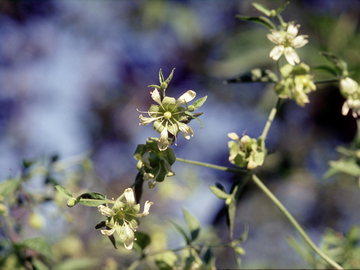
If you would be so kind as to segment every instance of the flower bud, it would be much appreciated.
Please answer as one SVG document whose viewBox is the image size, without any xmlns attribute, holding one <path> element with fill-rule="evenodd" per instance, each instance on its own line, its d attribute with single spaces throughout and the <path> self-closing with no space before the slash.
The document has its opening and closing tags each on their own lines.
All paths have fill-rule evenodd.
<svg viewBox="0 0 360 270">
<path fill-rule="evenodd" d="M 194 105 L 190 105 L 188 108 L 188 111 L 192 112 L 195 111 L 195 106 Z"/>
<path fill-rule="evenodd" d="M 251 143 L 251 139 L 248 135 L 244 135 L 240 140 L 240 144 L 241 146 L 245 146 L 250 143 Z"/>
<path fill-rule="evenodd" d="M 68 207 L 72 207 L 76 205 L 77 204 L 77 200 L 74 198 L 70 198 L 69 200 L 68 198 L 67 205 Z"/>
<path fill-rule="evenodd" d="M 40 229 L 43 225 L 43 221 L 41 216 L 37 214 L 33 213 L 29 216 L 28 222 L 29 221 L 30 226 L 35 229 Z"/>
<path fill-rule="evenodd" d="M 164 89 L 163 90 L 167 88 L 168 84 L 166 82 L 162 82 L 160 86 L 162 88 L 160 89 Z"/>
</svg>

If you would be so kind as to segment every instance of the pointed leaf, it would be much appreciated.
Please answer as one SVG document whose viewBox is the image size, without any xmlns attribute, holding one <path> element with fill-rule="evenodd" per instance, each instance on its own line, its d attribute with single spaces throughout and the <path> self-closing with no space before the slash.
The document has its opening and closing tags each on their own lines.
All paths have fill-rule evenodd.
<svg viewBox="0 0 360 270">
<path fill-rule="evenodd" d="M 207 96 L 205 96 L 203 97 L 199 99 L 198 99 L 191 104 L 196 108 L 194 109 L 197 109 L 202 106 L 205 102 L 207 98 Z"/>
<path fill-rule="evenodd" d="M 338 75 L 347 76 L 348 76 L 347 65 L 347 63 L 341 59 L 341 58 L 336 55 L 332 53 L 324 52 L 320 52 L 320 54 L 321 54 L 327 58 L 331 63 L 333 63 L 338 70 L 340 74 Z"/>
<path fill-rule="evenodd" d="M 200 225 L 197 219 L 192 215 L 185 209 L 183 207 L 183 212 L 185 219 L 190 231 L 190 236 L 191 234 L 192 241 L 196 240 L 197 236 L 198 237 L 200 230 Z"/>
<path fill-rule="evenodd" d="M 142 195 L 143 189 L 143 184 L 144 182 L 143 177 L 143 173 L 139 172 L 136 177 L 134 185 L 134 192 L 136 203 L 139 203 Z"/>
<path fill-rule="evenodd" d="M 242 20 L 246 21 L 250 21 L 261 24 L 270 29 L 274 29 L 276 28 L 274 24 L 268 18 L 261 16 L 260 17 L 246 16 L 237 15 L 236 17 Z"/>
<path fill-rule="evenodd" d="M 203 128 L 203 125 L 200 119 L 190 112 L 189 111 L 185 111 L 185 114 L 191 116 L 191 118 L 195 119 L 201 124 L 201 128 Z"/>
<path fill-rule="evenodd" d="M 290 2 L 286 2 L 286 3 L 277 9 L 276 12 L 277 15 L 281 13 L 286 7 Z"/>
<path fill-rule="evenodd" d="M 160 84 L 165 81 L 162 71 L 162 69 L 160 69 L 159 72 L 159 80 Z"/>
<path fill-rule="evenodd" d="M 5 181 L 1 183 L 0 184 L 0 195 L 5 197 L 10 196 L 17 190 L 21 183 L 20 180 L 18 180 L 10 179 Z"/>
<path fill-rule="evenodd" d="M 42 238 L 40 237 L 35 237 L 37 238 L 33 238 L 27 239 L 23 241 L 19 244 L 20 247 L 27 248 L 31 249 L 35 251 L 41 255 L 51 260 L 55 260 L 54 254 L 52 253 L 50 245 Z"/>
<path fill-rule="evenodd" d="M 210 190 L 214 193 L 214 195 L 221 199 L 225 200 L 231 196 L 231 195 L 228 194 L 224 191 L 215 186 L 209 186 Z"/>
<path fill-rule="evenodd" d="M 169 76 L 166 80 L 165 82 L 168 84 L 169 84 L 173 77 L 173 75 L 175 68 L 173 68 Z"/>
<path fill-rule="evenodd" d="M 324 65 L 318 65 L 320 66 L 315 66 L 310 69 L 314 70 L 318 70 L 321 71 L 326 72 L 336 77 L 337 75 L 338 77 L 338 73 L 337 70 L 336 70 L 332 67 L 331 67 Z"/>
<path fill-rule="evenodd" d="M 356 159 L 352 158 L 350 158 L 350 159 L 334 161 L 329 161 L 329 165 L 333 168 L 338 170 L 340 172 L 345 173 L 358 177 L 360 176 L 360 166 L 356 163 Z"/>
<path fill-rule="evenodd" d="M 95 227 L 95 229 L 98 229 L 96 230 L 106 227 L 106 221 L 102 221 L 98 223 Z"/>
<path fill-rule="evenodd" d="M 184 230 L 178 225 L 174 222 L 170 220 L 167 221 L 170 222 L 183 236 L 187 244 L 190 244 L 191 243 L 190 239 Z"/>
<path fill-rule="evenodd" d="M 79 200 L 79 203 L 86 206 L 96 207 L 102 204 L 106 203 L 106 199 L 104 195 L 100 193 L 95 192 L 91 192 L 89 193 L 85 193 L 77 197 L 77 200 Z"/>
<path fill-rule="evenodd" d="M 66 188 L 59 185 L 56 185 L 55 187 L 62 196 L 69 199 L 72 198 L 73 198 L 73 196 Z"/>
<path fill-rule="evenodd" d="M 157 85 L 153 84 L 152 85 L 148 85 L 148 87 L 153 88 L 155 88 L 159 90 L 161 89 L 161 87 Z"/>
<path fill-rule="evenodd" d="M 266 7 L 262 5 L 257 3 L 253 3 L 252 5 L 259 11 L 265 14 L 266 16 L 270 16 L 271 14 L 270 10 L 266 8 Z"/>
</svg>

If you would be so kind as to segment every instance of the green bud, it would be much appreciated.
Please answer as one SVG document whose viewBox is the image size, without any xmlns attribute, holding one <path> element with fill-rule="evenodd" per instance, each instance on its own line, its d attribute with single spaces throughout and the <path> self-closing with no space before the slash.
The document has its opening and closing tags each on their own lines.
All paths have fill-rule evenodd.
<svg viewBox="0 0 360 270">
<path fill-rule="evenodd" d="M 166 82 L 162 82 L 160 86 L 162 90 L 163 89 L 166 89 L 168 85 Z"/>
<path fill-rule="evenodd" d="M 275 10 L 271 10 L 270 13 L 270 17 L 275 17 L 276 15 L 276 11 Z"/>
<path fill-rule="evenodd" d="M 188 111 L 192 112 L 195 111 L 195 106 L 194 105 L 190 105 L 188 108 Z"/>
<path fill-rule="evenodd" d="M 230 204 L 232 201 L 232 197 L 228 197 L 225 202 L 226 202 L 226 205 L 230 205 Z"/>
<path fill-rule="evenodd" d="M 245 253 L 245 251 L 242 247 L 238 246 L 237 247 L 236 246 L 234 250 L 237 254 L 241 255 L 244 255 Z"/>
<path fill-rule="evenodd" d="M 72 207 L 76 205 L 77 204 L 77 200 L 74 198 L 70 198 L 69 200 L 68 198 L 67 205 L 68 207 Z"/>
</svg>

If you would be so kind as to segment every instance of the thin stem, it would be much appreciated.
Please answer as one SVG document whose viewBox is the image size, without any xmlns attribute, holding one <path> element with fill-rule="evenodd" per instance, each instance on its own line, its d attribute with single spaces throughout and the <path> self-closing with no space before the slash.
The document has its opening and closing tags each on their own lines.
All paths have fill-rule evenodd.
<svg viewBox="0 0 360 270">
<path fill-rule="evenodd" d="M 214 165 L 209 163 L 195 161 L 187 160 L 180 158 L 177 157 L 176 160 L 180 162 L 187 163 L 193 165 L 201 166 L 218 170 L 231 172 L 241 174 L 247 174 L 248 172 L 248 170 L 242 169 L 231 168 L 223 166 Z"/>
<path fill-rule="evenodd" d="M 272 109 L 270 113 L 267 121 L 261 136 L 260 137 L 264 139 L 262 140 L 265 140 L 272 123 L 274 119 L 278 109 L 281 103 L 281 98 L 278 98 L 276 103 L 274 107 Z"/>
<path fill-rule="evenodd" d="M 320 250 L 317 247 L 311 240 L 304 230 L 295 219 L 288 211 L 285 207 L 276 197 L 262 182 L 256 175 L 253 175 L 252 178 L 255 183 L 273 202 L 288 219 L 293 225 L 296 229 L 301 235 L 304 239 L 307 244 L 322 258 L 328 263 L 332 266 L 337 269 L 343 269 L 342 267 L 325 254 Z"/>
<path fill-rule="evenodd" d="M 327 83 L 339 82 L 339 79 L 337 78 L 333 79 L 329 79 L 317 81 L 314 81 L 314 84 L 318 84 Z"/>
</svg>

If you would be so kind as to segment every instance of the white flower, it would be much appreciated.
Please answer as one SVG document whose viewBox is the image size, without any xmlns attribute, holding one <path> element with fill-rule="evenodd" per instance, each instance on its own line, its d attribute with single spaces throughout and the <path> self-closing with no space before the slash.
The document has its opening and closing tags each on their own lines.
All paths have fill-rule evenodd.
<svg viewBox="0 0 360 270">
<path fill-rule="evenodd" d="M 305 39 L 309 36 L 305 35 L 301 35 L 297 36 L 300 25 L 294 25 L 294 23 L 289 23 L 286 31 L 282 30 L 278 31 L 274 30 L 271 30 L 271 34 L 266 35 L 270 41 L 277 45 L 271 51 L 269 55 L 273 60 L 277 61 L 283 53 L 288 63 L 294 66 L 295 64 L 300 62 L 299 56 L 293 48 L 300 48 L 309 42 Z"/>
<path fill-rule="evenodd" d="M 140 204 L 135 204 L 135 199 L 133 190 L 129 188 L 124 191 L 124 192 L 114 203 L 113 207 L 109 208 L 108 206 L 101 205 L 97 206 L 100 213 L 109 218 L 106 222 L 106 229 L 102 229 L 101 232 L 103 235 L 110 236 L 114 234 L 116 231 L 120 238 L 120 239 L 124 241 L 124 245 L 126 249 L 132 249 L 134 238 L 135 240 L 134 233 L 135 229 L 139 226 L 140 222 L 138 218 L 143 217 L 148 215 L 152 202 L 146 201 L 144 205 L 144 209 L 143 213 L 139 213 L 140 208 Z M 126 203 L 121 201 L 125 197 Z"/>
<path fill-rule="evenodd" d="M 352 117 L 357 118 L 360 114 L 360 88 L 358 83 L 352 79 L 348 77 L 345 78 L 340 81 L 340 91 L 341 93 L 346 99 L 342 107 L 342 114 L 346 116 L 349 112 L 351 108 L 352 112 Z"/>
<path fill-rule="evenodd" d="M 176 137 L 180 130 L 182 131 L 185 138 L 189 140 L 190 139 L 190 135 L 193 136 L 193 130 L 187 124 L 180 122 L 182 117 L 186 116 L 184 107 L 179 107 L 186 102 L 190 102 L 195 98 L 196 94 L 193 90 L 189 90 L 184 94 L 178 98 L 176 102 L 174 98 L 166 97 L 162 100 L 161 99 L 159 91 L 155 88 L 151 95 L 152 99 L 160 105 L 152 105 L 147 113 L 151 117 L 143 117 L 143 115 L 139 116 L 140 120 L 140 124 L 147 125 L 154 122 L 154 129 L 160 133 L 160 137 L 158 141 L 158 148 L 162 151 L 166 150 L 169 145 L 168 137 L 168 133 L 170 133 Z"/>
</svg>

